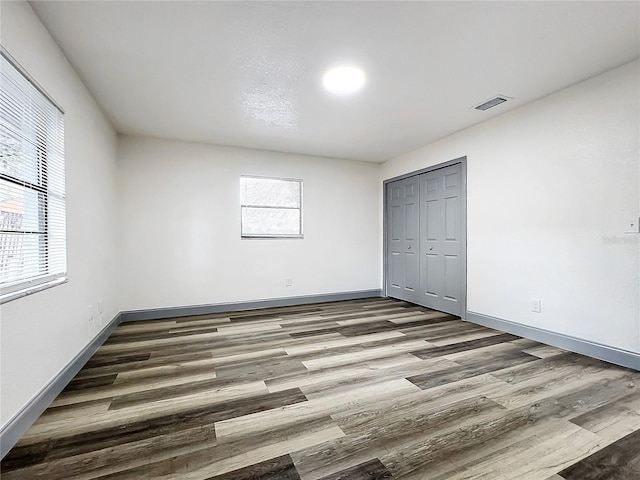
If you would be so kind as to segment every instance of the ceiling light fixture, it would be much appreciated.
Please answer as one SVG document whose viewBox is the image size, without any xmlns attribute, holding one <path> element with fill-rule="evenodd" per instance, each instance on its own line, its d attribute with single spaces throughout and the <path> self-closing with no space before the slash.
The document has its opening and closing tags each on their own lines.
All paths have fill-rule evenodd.
<svg viewBox="0 0 640 480">
<path fill-rule="evenodd" d="M 337 66 L 327 71 L 323 77 L 323 85 L 329 92 L 340 95 L 352 94 L 361 89 L 364 85 L 366 80 L 366 76 L 363 70 L 354 66 Z"/>
</svg>

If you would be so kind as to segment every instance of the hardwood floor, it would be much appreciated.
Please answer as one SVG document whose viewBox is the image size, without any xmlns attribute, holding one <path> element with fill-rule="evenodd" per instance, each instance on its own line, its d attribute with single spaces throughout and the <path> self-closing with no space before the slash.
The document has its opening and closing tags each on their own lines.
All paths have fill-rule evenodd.
<svg viewBox="0 0 640 480">
<path fill-rule="evenodd" d="M 318 480 L 412 479 L 627 480 L 640 479 L 640 373 L 462 321 L 448 315 L 391 299 L 370 299 L 122 324 L 1 463 L 3 479 L 114 479 L 173 478 L 198 480 L 289 479 Z"/>
</svg>

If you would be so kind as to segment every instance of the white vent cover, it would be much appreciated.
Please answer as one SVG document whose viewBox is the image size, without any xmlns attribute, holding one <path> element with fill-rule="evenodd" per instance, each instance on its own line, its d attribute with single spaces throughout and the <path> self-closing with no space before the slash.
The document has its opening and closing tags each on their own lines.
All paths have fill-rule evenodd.
<svg viewBox="0 0 640 480">
<path fill-rule="evenodd" d="M 496 95 L 490 99 L 481 103 L 481 104 L 475 106 L 474 109 L 482 111 L 485 111 L 489 109 L 505 102 L 513 98 L 502 95 Z"/>
</svg>

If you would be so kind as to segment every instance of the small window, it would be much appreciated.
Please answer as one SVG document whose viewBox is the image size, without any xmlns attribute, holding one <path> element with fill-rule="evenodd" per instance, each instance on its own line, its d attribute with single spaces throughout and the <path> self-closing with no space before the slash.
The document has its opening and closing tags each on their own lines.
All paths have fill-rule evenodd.
<svg viewBox="0 0 640 480">
<path fill-rule="evenodd" d="M 65 280 L 66 267 L 65 169 L 64 164 L 64 123 L 63 112 L 27 75 L 3 48 L 0 58 L 0 278 L 0 303 L 58 284 Z"/>
<path fill-rule="evenodd" d="M 241 176 L 241 237 L 274 238 L 288 237 L 293 238 L 302 238 L 302 180 L 247 176 Z"/>
</svg>

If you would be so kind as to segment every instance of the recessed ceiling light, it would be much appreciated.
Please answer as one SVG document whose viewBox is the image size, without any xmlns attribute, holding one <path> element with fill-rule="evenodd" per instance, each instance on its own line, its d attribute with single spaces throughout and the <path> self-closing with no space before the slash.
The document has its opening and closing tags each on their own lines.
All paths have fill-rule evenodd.
<svg viewBox="0 0 640 480">
<path fill-rule="evenodd" d="M 354 93 L 363 87 L 366 80 L 366 76 L 363 70 L 354 66 L 337 66 L 327 71 L 323 77 L 323 84 L 326 89 L 332 93 L 341 95 Z"/>
</svg>

